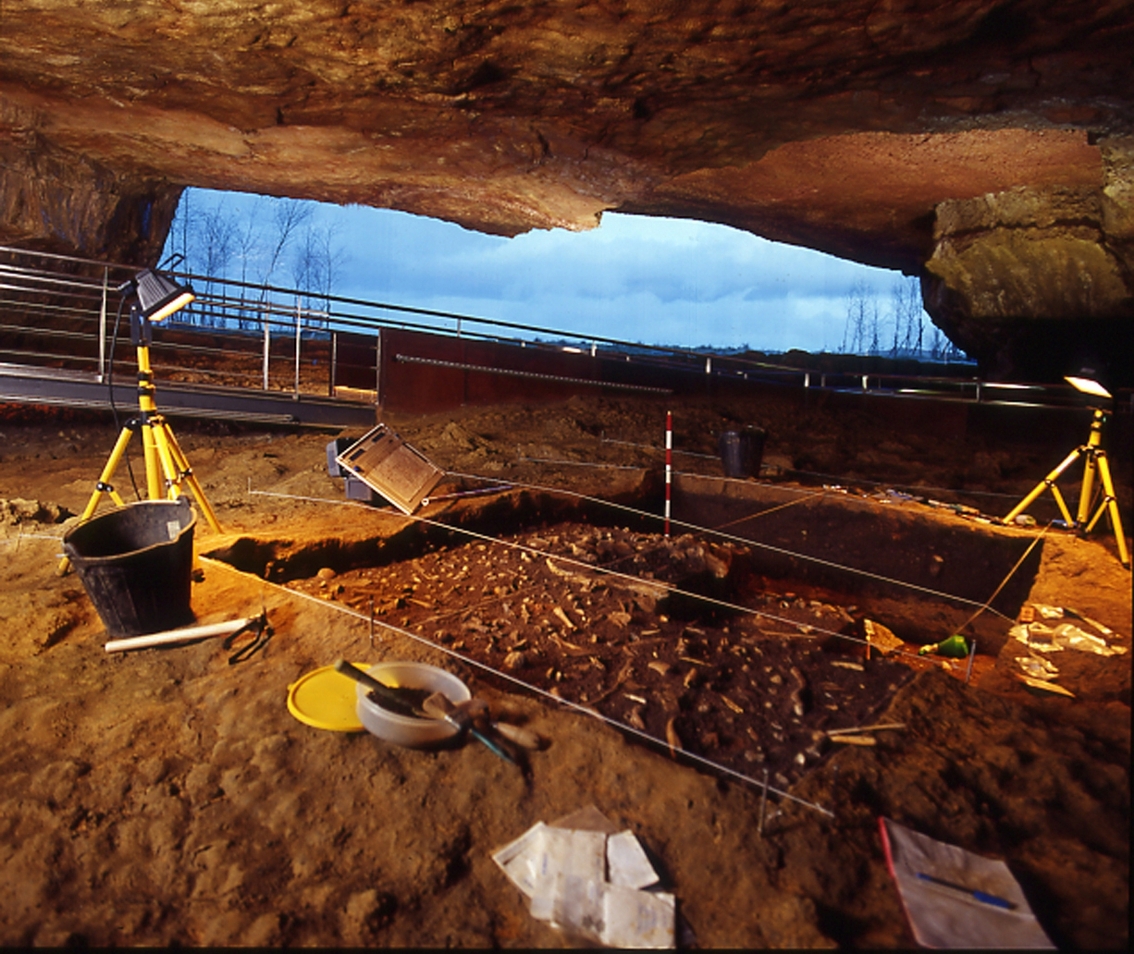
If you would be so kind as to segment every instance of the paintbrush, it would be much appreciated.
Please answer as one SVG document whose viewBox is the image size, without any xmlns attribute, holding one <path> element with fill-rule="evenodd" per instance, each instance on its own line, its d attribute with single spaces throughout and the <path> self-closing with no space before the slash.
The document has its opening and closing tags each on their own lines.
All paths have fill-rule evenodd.
<svg viewBox="0 0 1134 954">
<path fill-rule="evenodd" d="M 459 706 L 453 704 L 442 692 L 435 692 L 424 701 L 423 706 L 426 713 L 436 718 L 443 719 L 460 731 L 467 731 L 497 756 L 519 767 L 517 759 L 503 746 L 474 725 L 475 716 L 473 710 L 478 710 L 478 714 L 487 714 L 487 705 L 481 700 L 472 700 Z"/>
</svg>

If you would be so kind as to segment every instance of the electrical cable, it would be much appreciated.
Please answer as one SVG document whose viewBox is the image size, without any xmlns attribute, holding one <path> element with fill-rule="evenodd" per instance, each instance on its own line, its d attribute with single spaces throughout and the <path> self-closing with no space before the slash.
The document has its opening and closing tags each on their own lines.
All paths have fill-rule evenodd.
<svg viewBox="0 0 1134 954">
<path fill-rule="evenodd" d="M 119 286 L 120 297 L 112 333 L 109 358 L 107 379 L 109 400 L 115 425 L 116 432 L 121 433 L 122 429 L 114 396 L 113 385 L 113 377 L 115 357 L 120 322 L 126 299 L 124 292 L 124 286 Z M 141 499 L 134 473 L 127 445 L 123 452 L 129 478 L 137 500 Z"/>
<path fill-rule="evenodd" d="M 121 426 L 113 391 L 113 380 L 115 353 L 121 317 L 125 302 L 125 296 L 120 295 L 116 316 L 112 332 L 107 379 L 109 400 L 115 425 L 115 430 L 120 432 Z"/>
</svg>

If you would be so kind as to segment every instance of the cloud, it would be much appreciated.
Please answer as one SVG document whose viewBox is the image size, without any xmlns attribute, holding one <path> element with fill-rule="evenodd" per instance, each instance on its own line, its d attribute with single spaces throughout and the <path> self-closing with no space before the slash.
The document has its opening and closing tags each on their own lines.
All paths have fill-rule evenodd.
<svg viewBox="0 0 1134 954">
<path fill-rule="evenodd" d="M 599 227 L 589 232 L 535 231 L 510 239 L 473 232 L 453 224 L 394 211 L 316 204 L 313 221 L 323 228 L 331 227 L 345 255 L 334 290 L 339 294 L 571 331 L 581 338 L 591 334 L 656 344 L 738 346 L 746 344 L 769 350 L 837 348 L 841 344 L 851 288 L 863 283 L 876 297 L 885 314 L 898 273 L 848 262 L 810 249 L 776 243 L 726 226 L 696 221 L 606 213 Z M 225 196 L 230 208 L 269 200 L 253 197 Z M 211 194 L 192 190 L 202 203 Z"/>
</svg>

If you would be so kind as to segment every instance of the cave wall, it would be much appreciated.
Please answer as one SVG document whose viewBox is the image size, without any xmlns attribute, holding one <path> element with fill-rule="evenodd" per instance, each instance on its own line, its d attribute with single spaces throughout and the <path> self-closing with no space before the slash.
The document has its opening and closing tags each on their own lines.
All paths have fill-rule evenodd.
<svg viewBox="0 0 1134 954">
<path fill-rule="evenodd" d="M 1134 11 L 1126 2 L 1019 0 L 828 0 L 804 4 L 749 0 L 602 0 L 378 2 L 347 4 L 325 0 L 172 4 L 158 0 L 38 0 L 0 8 L 0 241 L 152 265 L 181 188 L 198 186 L 402 209 L 507 236 L 532 228 L 591 229 L 605 209 L 721 221 L 766 236 L 923 276 L 926 307 L 944 330 L 992 371 L 1034 377 L 1058 363 L 1020 342 L 1066 340 L 1096 350 L 1133 321 L 1130 266 Z"/>
<path fill-rule="evenodd" d="M 32 118 L 0 97 L 0 243 L 40 251 L 128 264 L 156 264 L 166 239 L 183 187 L 152 177 L 114 169 L 81 154 L 59 150 L 37 134 Z"/>
<path fill-rule="evenodd" d="M 1097 186 L 1032 188 L 1025 187 L 937 204 L 934 225 L 935 247 L 924 268 L 923 296 L 937 323 L 966 351 L 982 356 L 987 371 L 1009 378 L 1028 375 L 1054 380 L 1085 365 L 1107 379 L 1126 381 L 1134 344 L 1134 213 L 1130 201 L 1134 184 L 1129 160 L 1134 151 L 1134 139 L 1123 139 L 1104 144 L 1105 172 Z"/>
</svg>

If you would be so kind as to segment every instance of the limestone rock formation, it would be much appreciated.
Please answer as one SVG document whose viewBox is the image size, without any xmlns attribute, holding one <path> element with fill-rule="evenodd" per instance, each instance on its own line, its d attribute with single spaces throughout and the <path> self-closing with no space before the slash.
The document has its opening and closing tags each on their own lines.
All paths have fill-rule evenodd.
<svg viewBox="0 0 1134 954">
<path fill-rule="evenodd" d="M 804 4 L 754 0 L 481 0 L 208 2 L 37 0 L 0 6 L 0 241 L 152 263 L 181 187 L 202 186 L 400 208 L 504 235 L 535 228 L 589 229 L 605 209 L 695 217 L 924 276 L 927 307 L 943 328 L 987 366 L 1025 376 L 1054 373 L 1050 347 L 1066 335 L 1083 348 L 1129 340 L 1132 322 L 1131 213 L 1134 12 L 1123 0 L 825 0 Z M 1037 360 L 1029 327 L 1053 330 Z"/>
</svg>

